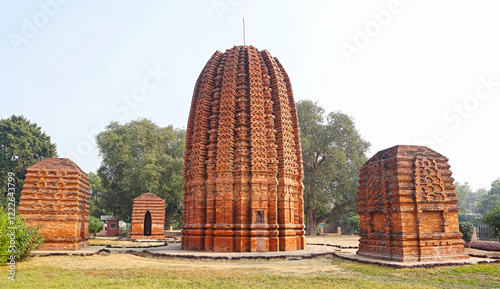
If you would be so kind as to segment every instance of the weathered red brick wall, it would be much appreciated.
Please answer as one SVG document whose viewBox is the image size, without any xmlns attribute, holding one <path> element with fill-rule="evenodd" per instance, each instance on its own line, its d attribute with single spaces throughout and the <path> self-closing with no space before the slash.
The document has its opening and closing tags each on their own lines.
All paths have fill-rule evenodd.
<svg viewBox="0 0 500 289">
<path fill-rule="evenodd" d="M 202 71 L 195 86 L 187 128 L 184 174 L 183 234 L 182 243 L 183 249 L 223 252 L 278 251 L 303 249 L 305 245 L 303 211 L 302 159 L 296 110 L 291 85 L 287 74 L 277 59 L 272 57 L 268 51 L 259 51 L 253 46 L 238 46 L 223 52 L 215 52 Z"/>
<path fill-rule="evenodd" d="M 140 239 L 164 239 L 165 237 L 164 227 L 165 219 L 165 200 L 152 193 L 146 193 L 134 199 L 133 204 L 133 208 L 131 230 L 131 239 L 135 240 Z M 151 236 L 144 236 L 144 223 L 145 217 L 148 211 L 151 213 Z"/>
<path fill-rule="evenodd" d="M 42 223 L 43 227 L 39 231 L 44 235 L 45 240 L 41 250 L 76 250 L 88 246 L 89 210 L 89 189 L 88 176 L 75 164 L 71 160 L 63 158 L 46 158 L 27 169 L 26 176 L 19 207 L 19 213 L 25 216 L 27 220 L 35 225 Z"/>
<path fill-rule="evenodd" d="M 374 258 L 406 262 L 415 261 L 425 261 L 467 259 L 458 226 L 458 218 L 457 195 L 447 158 L 426 147 L 416 146 L 403 146 L 399 145 L 379 152 L 373 157 L 361 168 L 358 197 L 358 212 L 360 216 L 360 242 L 357 254 Z"/>
</svg>

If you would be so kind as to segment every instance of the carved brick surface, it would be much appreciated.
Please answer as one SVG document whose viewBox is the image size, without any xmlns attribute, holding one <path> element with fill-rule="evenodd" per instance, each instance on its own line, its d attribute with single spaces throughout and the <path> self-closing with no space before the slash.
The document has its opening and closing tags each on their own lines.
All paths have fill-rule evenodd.
<svg viewBox="0 0 500 289">
<path fill-rule="evenodd" d="M 379 152 L 369 160 L 361 167 L 358 196 L 358 212 L 360 216 L 360 242 L 357 254 L 369 257 L 403 262 L 466 259 L 470 258 L 464 252 L 462 235 L 459 231 L 458 220 L 457 194 L 454 190 L 453 180 L 447 158 L 429 148 L 420 146 L 404 146 L 400 145 Z"/>
<path fill-rule="evenodd" d="M 272 57 L 268 51 L 259 51 L 253 46 L 238 46 L 223 52 L 215 52 L 202 71 L 195 86 L 187 128 L 184 174 L 183 234 L 182 249 L 224 252 L 252 252 L 281 251 L 303 249 L 305 245 L 303 211 L 302 159 L 296 110 L 291 86 L 288 76 L 277 59 Z"/>
<path fill-rule="evenodd" d="M 28 221 L 36 225 L 42 222 L 43 226 L 40 231 L 45 237 L 44 243 L 41 250 L 76 250 L 88 246 L 89 210 L 89 189 L 88 176 L 74 163 L 70 160 L 65 158 L 46 158 L 27 169 L 26 176 L 19 207 L 19 213 L 25 216 Z"/>
<path fill-rule="evenodd" d="M 165 217 L 165 201 L 156 195 L 151 193 L 145 193 L 133 200 L 133 208 L 131 228 L 131 239 L 135 240 L 140 239 L 164 239 L 165 237 L 164 229 Z"/>
</svg>

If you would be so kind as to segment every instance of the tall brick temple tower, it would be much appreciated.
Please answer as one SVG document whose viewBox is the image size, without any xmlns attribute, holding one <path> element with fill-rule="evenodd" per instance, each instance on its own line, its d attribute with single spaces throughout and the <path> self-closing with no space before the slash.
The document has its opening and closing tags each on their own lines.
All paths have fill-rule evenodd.
<svg viewBox="0 0 500 289">
<path fill-rule="evenodd" d="M 290 80 L 279 61 L 266 50 L 260 51 L 251 46 L 237 46 L 222 52 L 216 51 L 204 67 L 195 85 L 188 123 L 185 149 L 182 248 L 186 250 L 199 250 L 221 252 L 252 252 L 283 251 L 303 249 L 305 245 L 303 213 L 303 173 L 298 121 Z"/>
<path fill-rule="evenodd" d="M 367 257 L 404 262 L 453 260 L 470 258 L 464 252 L 462 236 L 459 230 L 457 213 L 459 209 L 456 205 L 458 201 L 448 159 L 440 154 L 426 147 L 420 146 L 408 146 L 400 145 L 379 152 L 363 165 L 360 174 L 358 197 L 358 212 L 360 216 L 360 240 L 358 254 Z"/>
</svg>

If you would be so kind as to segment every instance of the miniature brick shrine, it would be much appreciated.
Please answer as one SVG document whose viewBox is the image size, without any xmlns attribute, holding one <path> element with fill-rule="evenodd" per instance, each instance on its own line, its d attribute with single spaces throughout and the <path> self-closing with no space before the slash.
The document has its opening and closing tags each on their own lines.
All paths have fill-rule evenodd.
<svg viewBox="0 0 500 289">
<path fill-rule="evenodd" d="M 42 222 L 43 226 L 40 230 L 45 239 L 41 250 L 77 250 L 88 246 L 89 212 L 89 178 L 77 165 L 67 158 L 46 158 L 27 169 L 26 175 L 19 208 L 19 214 L 24 215 L 34 226 Z"/>
<path fill-rule="evenodd" d="M 447 158 L 426 147 L 418 146 L 404 146 L 400 145 L 379 152 L 361 167 L 358 197 L 358 212 L 360 216 L 360 239 L 358 255 L 380 259 L 405 262 L 468 259 L 468 255 L 464 253 L 462 235 L 459 231 L 458 220 L 457 195 Z"/>
<path fill-rule="evenodd" d="M 187 129 L 184 170 L 183 233 L 182 248 L 186 250 L 199 250 L 221 252 L 252 252 L 283 251 L 303 249 L 305 245 L 303 211 L 302 159 L 297 114 L 290 81 L 279 61 L 266 50 L 260 52 L 253 46 L 240 46 L 229 49 L 224 53 L 216 51 L 202 71 L 196 83 L 192 100 Z"/>
<path fill-rule="evenodd" d="M 131 240 L 144 239 L 164 239 L 165 237 L 164 227 L 165 219 L 165 200 L 152 193 L 145 193 L 133 200 L 133 207 L 131 229 Z"/>
</svg>

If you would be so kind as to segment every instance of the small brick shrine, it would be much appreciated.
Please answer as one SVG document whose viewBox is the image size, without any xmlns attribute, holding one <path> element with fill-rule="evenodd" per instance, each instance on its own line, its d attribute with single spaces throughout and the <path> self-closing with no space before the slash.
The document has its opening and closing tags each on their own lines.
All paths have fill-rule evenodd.
<svg viewBox="0 0 500 289">
<path fill-rule="evenodd" d="M 19 214 L 24 215 L 28 221 L 35 225 L 42 223 L 41 233 L 45 238 L 44 243 L 41 250 L 78 250 L 88 246 L 89 212 L 89 178 L 74 162 L 66 158 L 46 158 L 27 169 L 26 175 L 19 207 Z"/>
<path fill-rule="evenodd" d="M 468 255 L 464 253 L 462 235 L 459 231 L 458 220 L 457 194 L 454 190 L 453 180 L 447 158 L 427 147 L 399 145 L 379 152 L 364 164 L 360 173 L 358 197 L 358 212 L 360 216 L 360 240 L 358 254 L 363 256 L 380 259 L 405 262 L 468 259 Z"/>
<path fill-rule="evenodd" d="M 165 221 L 165 200 L 152 193 L 146 193 L 141 195 L 133 200 L 133 208 L 131 228 L 131 239 L 135 240 L 142 239 L 164 239 L 165 237 L 164 227 Z"/>
<path fill-rule="evenodd" d="M 302 159 L 297 114 L 289 77 L 277 59 L 266 50 L 260 52 L 253 46 L 235 46 L 224 53 L 216 51 L 203 69 L 195 85 L 187 128 L 184 169 L 183 233 L 182 248 L 186 250 L 225 252 L 251 252 L 284 251 L 303 249 L 305 245 L 303 211 Z"/>
</svg>

